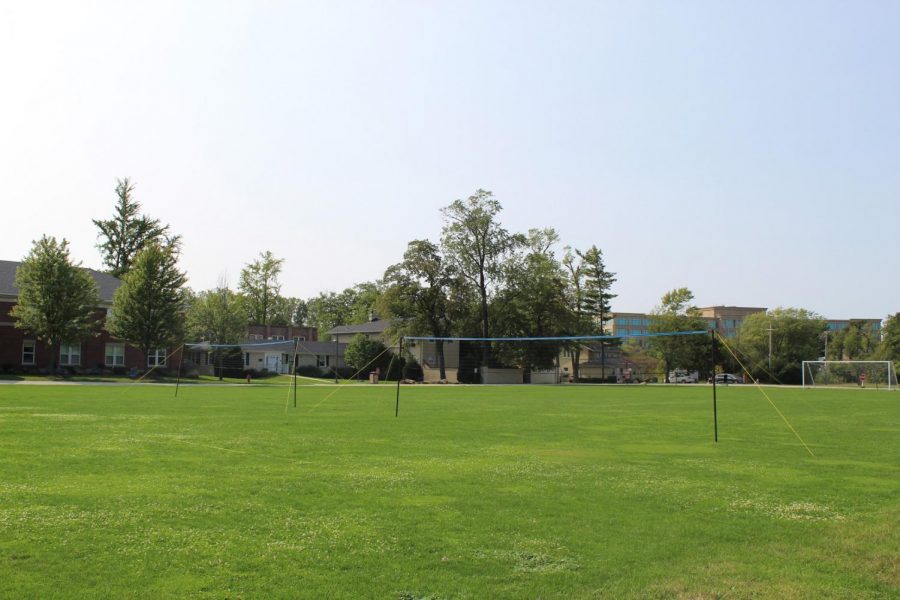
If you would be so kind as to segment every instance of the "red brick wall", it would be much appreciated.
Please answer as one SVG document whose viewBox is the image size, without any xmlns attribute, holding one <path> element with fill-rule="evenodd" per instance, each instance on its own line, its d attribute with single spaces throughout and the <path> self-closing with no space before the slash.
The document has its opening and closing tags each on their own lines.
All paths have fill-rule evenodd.
<svg viewBox="0 0 900 600">
<path fill-rule="evenodd" d="M 14 303 L 8 302 L 0 302 L 0 370 L 45 370 L 51 365 L 51 351 L 49 347 L 30 334 L 13 326 L 14 319 L 9 315 Z M 104 366 L 105 359 L 106 343 L 119 342 L 104 329 L 96 336 L 81 342 L 81 363 L 78 370 L 87 371 L 95 369 L 109 369 Z M 127 369 L 135 368 L 142 370 L 147 368 L 146 356 L 139 350 L 126 344 L 125 351 L 125 365 Z M 23 343 L 25 339 L 36 340 L 35 366 L 22 366 L 22 351 Z M 180 357 L 179 351 L 169 358 L 167 365 L 171 368 L 177 369 L 178 361 Z M 97 316 L 105 320 L 106 309 L 98 309 Z M 175 348 L 169 348 L 167 352 L 172 352 Z"/>
</svg>

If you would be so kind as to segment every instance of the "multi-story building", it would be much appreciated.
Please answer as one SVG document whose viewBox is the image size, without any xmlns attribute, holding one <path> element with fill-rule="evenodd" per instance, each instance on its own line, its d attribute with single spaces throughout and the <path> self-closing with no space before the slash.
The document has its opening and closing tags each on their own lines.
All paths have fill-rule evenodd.
<svg viewBox="0 0 900 600">
<path fill-rule="evenodd" d="M 701 314 L 707 321 L 707 326 L 711 329 L 715 329 L 719 335 L 725 338 L 735 338 L 745 318 L 750 315 L 761 312 L 766 312 L 767 308 L 763 307 L 750 307 L 728 306 L 719 305 L 699 309 Z"/>
<path fill-rule="evenodd" d="M 180 359 L 176 348 L 158 348 L 150 350 L 146 357 L 137 349 L 111 336 L 105 329 L 101 328 L 98 334 L 85 340 L 61 344 L 56 362 L 59 367 L 68 371 L 94 373 L 163 367 Z M 15 274 L 20 263 L 15 261 L 0 261 L 0 370 L 11 372 L 48 372 L 53 360 L 51 348 L 31 333 L 16 327 L 11 312 L 18 300 L 18 290 L 15 285 Z M 121 284 L 119 279 L 106 273 L 88 269 L 87 270 L 98 286 L 100 301 L 97 311 L 97 320 L 104 321 L 112 305 L 113 295 Z"/>
<path fill-rule="evenodd" d="M 306 326 L 284 326 L 262 325 L 252 325 L 247 328 L 246 338 L 248 342 L 275 341 L 308 341 L 312 342 L 317 341 L 317 328 Z"/>
</svg>

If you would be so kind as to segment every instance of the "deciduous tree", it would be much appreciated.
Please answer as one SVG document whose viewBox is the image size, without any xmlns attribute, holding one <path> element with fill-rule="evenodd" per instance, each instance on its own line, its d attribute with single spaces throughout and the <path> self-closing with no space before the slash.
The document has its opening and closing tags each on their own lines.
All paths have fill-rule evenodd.
<svg viewBox="0 0 900 600">
<path fill-rule="evenodd" d="M 392 325 L 393 331 L 414 335 L 425 335 L 439 337 L 451 336 L 454 323 L 460 311 L 459 295 L 462 287 L 454 269 L 443 257 L 437 245 L 427 240 L 415 240 L 409 243 L 402 262 L 387 268 L 384 278 L 386 288 L 380 303 L 383 310 L 393 318 Z M 447 379 L 443 340 L 436 340 L 436 350 L 440 379 Z"/>
<path fill-rule="evenodd" d="M 481 337 L 490 337 L 489 297 L 492 288 L 502 276 L 504 257 L 521 242 L 521 237 L 512 235 L 499 224 L 498 216 L 502 209 L 501 204 L 493 197 L 491 192 L 479 189 L 465 201 L 459 199 L 442 209 L 444 224 L 442 231 L 442 244 L 444 255 L 455 268 L 476 290 L 480 304 Z M 485 346 L 482 361 L 487 361 L 489 349 Z"/>
<path fill-rule="evenodd" d="M 801 366 L 803 360 L 817 360 L 821 353 L 826 322 L 823 318 L 814 312 L 799 308 L 777 308 L 764 313 L 754 313 L 745 318 L 739 331 L 738 346 L 744 357 L 744 362 L 753 377 L 760 380 L 794 384 L 801 382 Z M 769 368 L 770 334 L 772 346 L 771 368 Z"/>
<path fill-rule="evenodd" d="M 649 339 L 651 351 L 663 362 L 667 383 L 671 369 L 680 368 L 704 372 L 709 366 L 709 337 L 698 335 L 655 336 Z M 699 310 L 693 304 L 693 293 L 687 288 L 678 288 L 665 293 L 660 303 L 651 314 L 650 332 L 655 333 L 666 333 L 707 330 L 707 325 Z"/>
<path fill-rule="evenodd" d="M 186 330 L 189 339 L 197 341 L 206 341 L 216 344 L 238 344 L 246 332 L 246 310 L 243 305 L 243 300 L 242 296 L 232 291 L 224 281 L 220 281 L 219 285 L 214 289 L 201 292 L 191 299 L 186 313 Z"/>
<path fill-rule="evenodd" d="M 11 313 L 17 328 L 24 329 L 46 343 L 51 349 L 51 369 L 55 370 L 58 358 L 60 344 L 79 342 L 95 333 L 100 327 L 97 311 L 100 301 L 97 285 L 87 270 L 72 262 L 66 239 L 59 242 L 53 237 L 44 236 L 39 240 L 35 241 L 31 250 L 16 271 L 15 284 L 19 291 L 18 300 Z"/>
<path fill-rule="evenodd" d="M 240 274 L 239 289 L 245 295 L 248 323 L 252 325 L 266 325 L 270 324 L 276 308 L 281 286 L 278 279 L 284 260 L 276 258 L 270 250 L 260 254 L 260 258 L 246 265 Z"/>
</svg>

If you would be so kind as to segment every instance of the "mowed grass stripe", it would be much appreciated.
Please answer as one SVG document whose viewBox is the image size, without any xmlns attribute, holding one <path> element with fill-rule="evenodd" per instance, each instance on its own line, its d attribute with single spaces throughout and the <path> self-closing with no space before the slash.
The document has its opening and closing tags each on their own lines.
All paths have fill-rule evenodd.
<svg viewBox="0 0 900 600">
<path fill-rule="evenodd" d="M 183 388 L 175 399 L 171 387 L 0 386 L 0 595 L 11 597 L 350 597 L 408 598 L 559 597 L 891 597 L 899 587 L 900 395 L 868 391 L 771 389 L 770 396 L 818 455 L 810 457 L 756 389 L 734 386 L 719 389 L 720 444 L 712 444 L 711 390 L 705 386 L 402 387 L 399 419 L 394 417 L 394 390 L 391 386 L 347 387 L 324 401 L 334 388 L 307 386 L 298 392 L 298 407 L 285 409 L 286 390 L 269 386 Z"/>
</svg>

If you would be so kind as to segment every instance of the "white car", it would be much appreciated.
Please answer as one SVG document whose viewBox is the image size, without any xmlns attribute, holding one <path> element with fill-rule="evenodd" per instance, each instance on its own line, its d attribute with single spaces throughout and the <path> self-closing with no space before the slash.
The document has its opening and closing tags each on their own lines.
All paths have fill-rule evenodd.
<svg viewBox="0 0 900 600">
<path fill-rule="evenodd" d="M 696 371 L 689 372 L 681 369 L 677 369 L 669 373 L 669 383 L 697 383 L 699 380 L 699 373 Z"/>
</svg>

